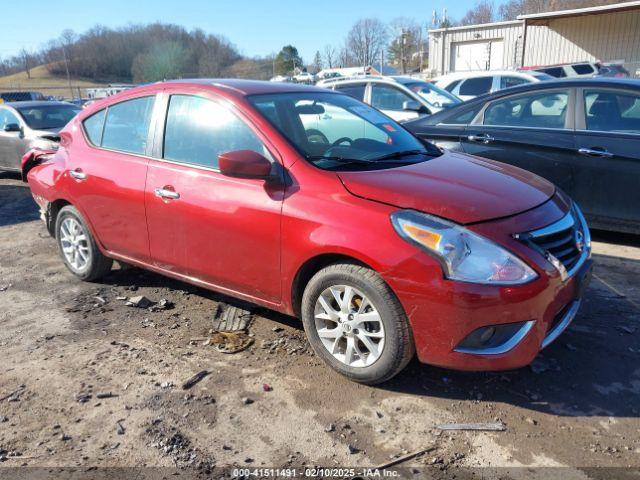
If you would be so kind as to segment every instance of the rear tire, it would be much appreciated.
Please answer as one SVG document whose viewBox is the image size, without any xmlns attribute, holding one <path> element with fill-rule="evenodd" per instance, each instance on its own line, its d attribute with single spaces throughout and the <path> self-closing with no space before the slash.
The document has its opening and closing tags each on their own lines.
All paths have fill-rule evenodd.
<svg viewBox="0 0 640 480">
<path fill-rule="evenodd" d="M 103 255 L 97 246 L 84 219 L 75 207 L 69 205 L 62 208 L 58 213 L 56 219 L 55 232 L 60 254 L 67 269 L 79 278 L 85 281 L 94 281 L 108 274 L 111 270 L 113 260 Z"/>
<path fill-rule="evenodd" d="M 306 286 L 302 299 L 301 310 L 303 324 L 312 348 L 333 369 L 354 381 L 366 384 L 375 384 L 387 381 L 400 372 L 413 357 L 415 349 L 409 322 L 399 301 L 386 283 L 375 271 L 360 265 L 348 263 L 341 263 L 327 266 L 314 275 Z"/>
</svg>

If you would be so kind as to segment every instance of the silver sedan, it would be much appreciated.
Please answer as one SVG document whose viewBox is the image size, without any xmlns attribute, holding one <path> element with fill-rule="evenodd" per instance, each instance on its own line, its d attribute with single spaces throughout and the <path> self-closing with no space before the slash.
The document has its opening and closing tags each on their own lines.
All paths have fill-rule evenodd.
<svg viewBox="0 0 640 480">
<path fill-rule="evenodd" d="M 23 102 L 13 102 L 0 104 L 0 171 L 20 171 L 21 158 L 30 148 L 41 148 L 46 149 L 57 148 L 58 138 L 57 133 L 81 110 L 74 105 L 68 103 L 52 101 L 27 101 Z"/>
</svg>

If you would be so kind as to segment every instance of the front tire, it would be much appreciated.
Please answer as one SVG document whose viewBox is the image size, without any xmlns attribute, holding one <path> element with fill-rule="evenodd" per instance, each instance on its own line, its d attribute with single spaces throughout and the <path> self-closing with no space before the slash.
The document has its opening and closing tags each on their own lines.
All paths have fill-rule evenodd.
<svg viewBox="0 0 640 480">
<path fill-rule="evenodd" d="M 303 324 L 312 348 L 329 366 L 350 379 L 364 384 L 376 384 L 389 380 L 403 369 L 414 355 L 414 344 L 408 320 L 400 303 L 386 283 L 375 271 L 357 264 L 341 263 L 327 266 L 314 275 L 307 285 L 303 295 L 301 309 Z"/>
<path fill-rule="evenodd" d="M 97 246 L 84 219 L 75 207 L 69 205 L 62 208 L 57 215 L 55 230 L 59 251 L 65 265 L 77 277 L 85 281 L 95 281 L 110 272 L 113 260 L 103 255 Z"/>
</svg>

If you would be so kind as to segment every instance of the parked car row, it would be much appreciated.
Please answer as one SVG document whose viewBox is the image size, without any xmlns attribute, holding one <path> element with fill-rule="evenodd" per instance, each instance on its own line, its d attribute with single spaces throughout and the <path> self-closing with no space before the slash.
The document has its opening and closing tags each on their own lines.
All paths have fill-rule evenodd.
<svg viewBox="0 0 640 480">
<path fill-rule="evenodd" d="M 404 125 L 419 137 L 448 149 L 472 154 L 514 165 L 538 174 L 559 186 L 581 205 L 590 224 L 594 227 L 623 232 L 640 233 L 640 91 L 640 81 L 627 79 L 576 79 L 530 84 L 479 97 L 442 112 Z"/>
</svg>

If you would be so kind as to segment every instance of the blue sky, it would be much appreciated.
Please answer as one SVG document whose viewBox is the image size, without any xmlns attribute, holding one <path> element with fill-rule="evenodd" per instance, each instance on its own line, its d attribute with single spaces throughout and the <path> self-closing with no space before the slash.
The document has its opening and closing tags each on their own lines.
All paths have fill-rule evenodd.
<svg viewBox="0 0 640 480">
<path fill-rule="evenodd" d="M 201 28 L 207 32 L 225 35 L 245 56 L 264 55 L 277 51 L 284 45 L 290 43 L 296 46 L 306 62 L 311 62 L 315 51 L 323 48 L 325 44 L 341 44 L 352 24 L 359 18 L 375 17 L 385 22 L 401 16 L 410 17 L 423 24 L 431 21 L 433 10 L 447 8 L 449 18 L 458 19 L 474 4 L 475 0 L 368 0 L 184 0 L 101 0 L 21 0 L 4 9 L 0 37 L 0 58 L 17 53 L 21 48 L 36 49 L 68 28 L 80 33 L 97 24 L 113 27 L 134 23 L 148 23 L 156 21 L 179 24 L 189 29 Z"/>
</svg>

